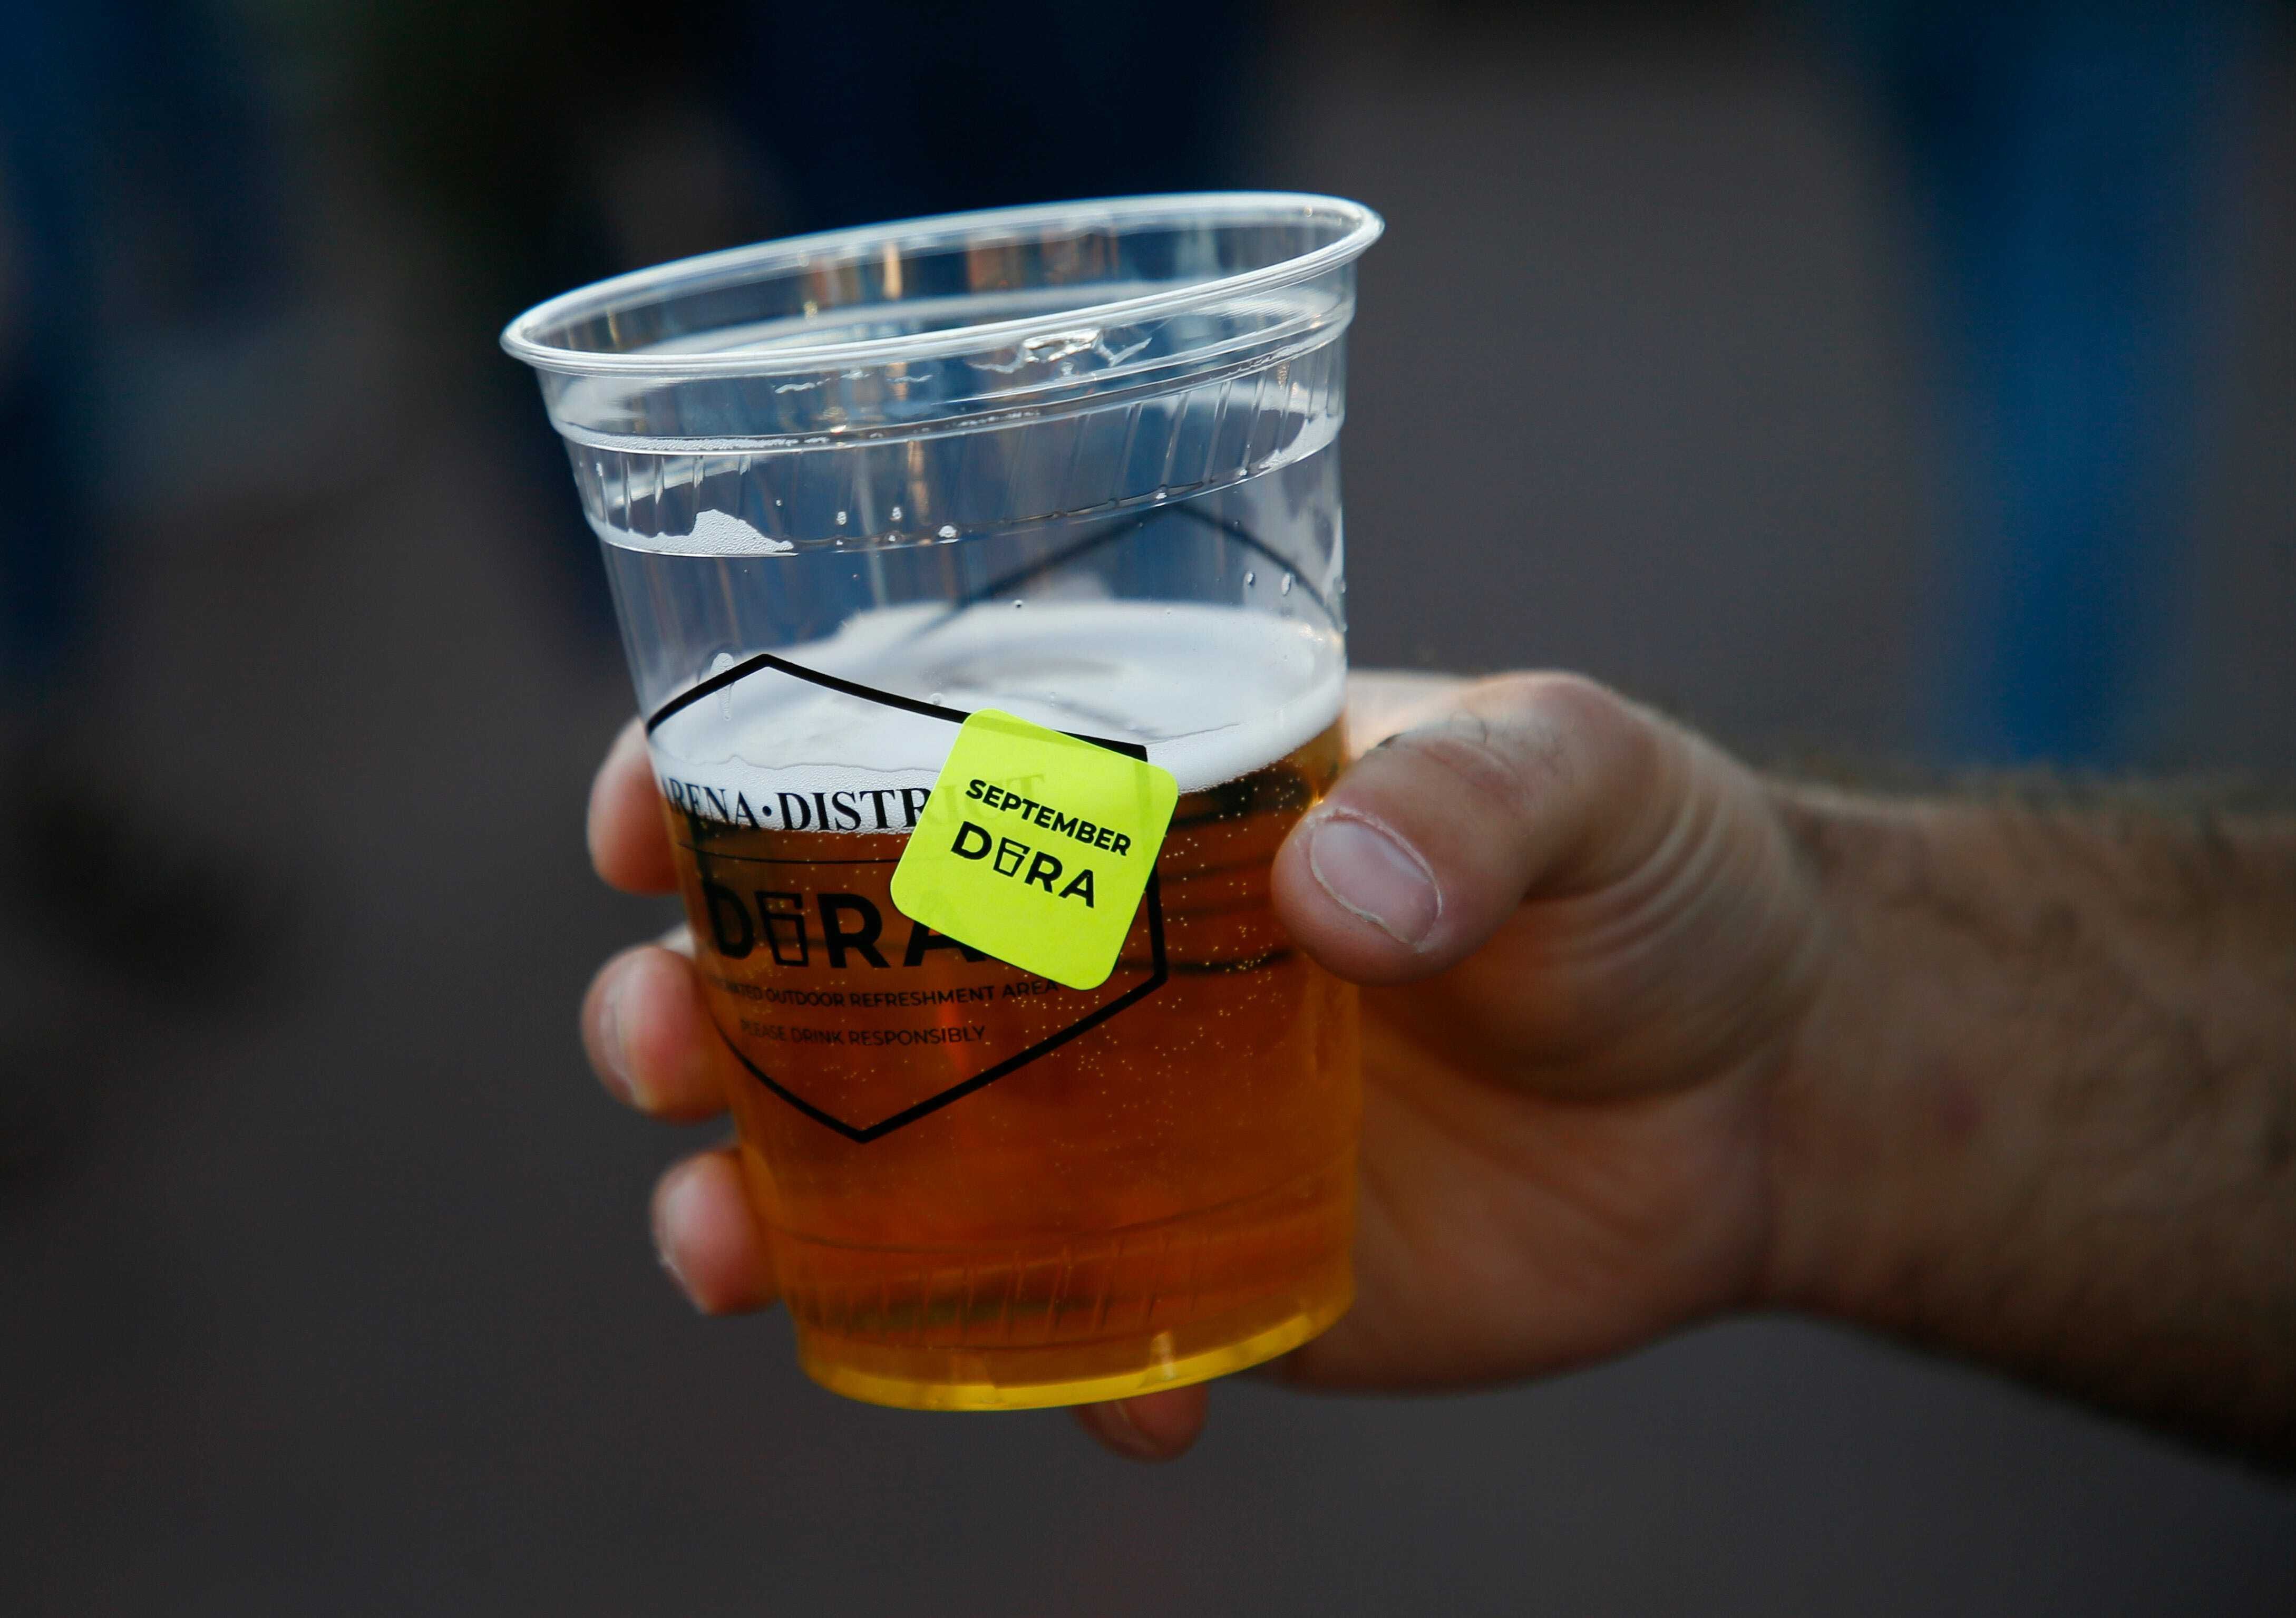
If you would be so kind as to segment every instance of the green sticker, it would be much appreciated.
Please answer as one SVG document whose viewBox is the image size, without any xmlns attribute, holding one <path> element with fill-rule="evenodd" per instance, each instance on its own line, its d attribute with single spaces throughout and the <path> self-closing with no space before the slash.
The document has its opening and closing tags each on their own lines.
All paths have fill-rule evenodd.
<svg viewBox="0 0 2296 1618">
<path fill-rule="evenodd" d="M 1074 990 L 1092 990 L 1110 977 L 1164 840 L 1177 796 L 1176 778 L 1166 769 L 996 710 L 981 709 L 964 723 L 891 880 L 891 895 L 903 914 L 954 939 Z"/>
</svg>

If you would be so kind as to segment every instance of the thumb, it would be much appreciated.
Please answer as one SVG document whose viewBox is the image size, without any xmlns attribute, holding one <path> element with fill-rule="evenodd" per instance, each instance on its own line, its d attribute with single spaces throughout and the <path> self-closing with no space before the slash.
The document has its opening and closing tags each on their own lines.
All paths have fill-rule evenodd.
<svg viewBox="0 0 2296 1618">
<path fill-rule="evenodd" d="M 1677 822 L 1693 773 L 1688 736 L 1601 686 L 1577 676 L 1529 673 L 1464 686 L 1433 717 L 1382 742 L 1344 772 L 1328 798 L 1299 822 L 1278 855 L 1272 875 L 1275 908 L 1297 943 L 1342 977 L 1367 984 L 1397 984 L 1437 973 L 1474 952 L 1530 895 L 1562 898 L 1615 881 L 1644 863 Z"/>
</svg>

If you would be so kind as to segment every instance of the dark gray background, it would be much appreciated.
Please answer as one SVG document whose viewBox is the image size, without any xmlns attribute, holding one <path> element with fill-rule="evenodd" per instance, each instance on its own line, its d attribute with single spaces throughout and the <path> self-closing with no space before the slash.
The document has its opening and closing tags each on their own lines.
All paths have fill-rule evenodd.
<svg viewBox="0 0 2296 1618">
<path fill-rule="evenodd" d="M 578 839 L 588 770 L 629 704 L 612 642 L 536 559 L 580 538 L 568 507 L 536 500 L 473 381 L 493 359 L 425 339 L 449 324 L 428 230 L 314 117 L 304 177 L 345 390 L 327 394 L 310 465 L 282 438 L 262 485 L 119 497 L 137 550 L 88 736 L 184 819 L 284 872 L 291 949 L 251 990 L 193 1006 L 71 966 L 21 927 L 0 944 L 0 1022 L 40 1148 L 0 1208 L 0 1608 L 43 1612 L 1634 1613 L 2284 1613 L 2296 1609 L 2296 1499 L 2286 1489 L 1976 1374 L 1803 1322 L 1736 1322 L 1548 1384 L 1466 1399 L 1329 1400 L 1223 1386 L 1210 1435 L 1185 1463 L 1145 1471 L 1103 1457 L 1056 1415 L 956 1419 L 878 1412 L 820 1393 L 794 1371 L 784 1320 L 697 1321 L 655 1270 L 641 1211 L 652 1175 L 685 1141 L 612 1107 L 582 1072 L 571 1011 L 595 961 L 668 917 L 590 880 Z M 1696 718 L 1742 746 L 1921 758 L 1939 645 L 1929 387 L 1909 289 L 1920 264 L 1885 157 L 1855 107 L 1784 31 L 1743 23 L 1529 30 L 1464 13 L 1440 24 L 1298 18 L 1280 45 L 1293 87 L 1265 159 L 1272 177 L 1366 199 L 1391 225 L 1365 268 L 1346 451 L 1357 661 L 1476 669 L 1545 662 L 1586 669 Z M 2289 453 L 2296 404 L 2296 105 L 2282 33 L 2253 137 L 2226 184 L 2243 231 L 2234 344 L 2197 524 L 2196 591 L 2156 752 L 2168 764 L 2286 775 L 2296 767 L 2296 550 Z M 156 442 L 151 480 L 200 452 Z"/>
</svg>

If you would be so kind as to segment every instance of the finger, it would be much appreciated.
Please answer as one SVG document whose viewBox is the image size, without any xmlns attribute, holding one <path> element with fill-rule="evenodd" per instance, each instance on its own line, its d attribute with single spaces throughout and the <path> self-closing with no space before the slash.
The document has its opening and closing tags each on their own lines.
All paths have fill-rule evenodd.
<svg viewBox="0 0 2296 1618">
<path fill-rule="evenodd" d="M 1422 671 L 1393 670 L 1350 670 L 1346 682 L 1346 741 L 1350 758 L 1358 757 L 1452 701 L 1472 682 L 1463 677 Z"/>
<path fill-rule="evenodd" d="M 594 780 L 587 811 L 587 841 L 594 869 L 609 885 L 626 891 L 650 893 L 674 891 L 678 883 L 642 725 L 635 719 L 617 735 Z"/>
<path fill-rule="evenodd" d="M 1129 1458 L 1159 1462 L 1175 1459 L 1191 1447 L 1205 1425 L 1209 1391 L 1203 1384 L 1114 1401 L 1077 1407 L 1073 1412 L 1079 1425 L 1106 1447 Z"/>
<path fill-rule="evenodd" d="M 627 1104 L 656 1118 L 692 1122 L 725 1110 L 722 1041 L 709 1017 L 690 959 L 659 945 L 641 945 L 619 953 L 601 968 L 586 995 L 579 1020 L 583 1040 L 594 1070 L 608 1090 Z"/>
<path fill-rule="evenodd" d="M 746 1194 L 735 1148 L 725 1147 L 696 1155 L 671 1167 L 658 1183 L 652 1200 L 652 1228 L 659 1259 L 697 1310 L 714 1316 L 763 1308 L 776 1297 L 770 1253 Z"/>
<path fill-rule="evenodd" d="M 1395 735 L 1345 771 L 1328 798 L 1296 825 L 1278 855 L 1272 875 L 1275 908 L 1297 942 L 1342 976 L 1367 984 L 1395 983 L 1427 976 L 1458 962 L 1485 940 L 1533 889 L 1555 896 L 1598 885 L 1631 869 L 1665 834 L 1685 774 L 1682 735 L 1596 685 L 1569 675 L 1515 675 L 1464 686 L 1442 702 L 1439 712 Z"/>
</svg>

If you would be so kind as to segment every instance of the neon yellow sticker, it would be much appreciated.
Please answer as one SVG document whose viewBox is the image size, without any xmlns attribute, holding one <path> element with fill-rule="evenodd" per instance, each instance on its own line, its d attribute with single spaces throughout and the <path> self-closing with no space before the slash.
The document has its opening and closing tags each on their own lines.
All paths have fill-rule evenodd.
<svg viewBox="0 0 2296 1618">
<path fill-rule="evenodd" d="M 1110 977 L 1165 837 L 1177 797 L 1176 777 L 1163 768 L 994 710 L 980 710 L 964 721 L 891 880 L 891 895 L 903 914 L 957 940 L 1074 990 L 1095 989 Z"/>
</svg>

